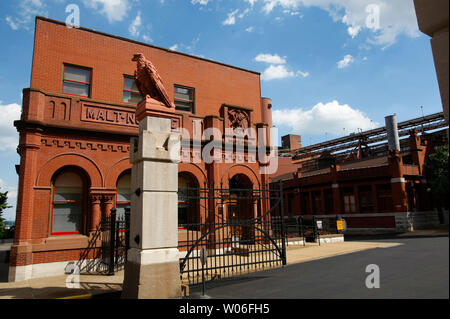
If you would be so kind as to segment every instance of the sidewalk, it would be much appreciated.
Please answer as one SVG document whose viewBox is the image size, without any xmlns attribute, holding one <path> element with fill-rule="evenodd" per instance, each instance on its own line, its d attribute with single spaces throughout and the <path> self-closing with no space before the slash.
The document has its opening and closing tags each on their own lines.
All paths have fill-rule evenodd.
<svg viewBox="0 0 450 319">
<path fill-rule="evenodd" d="M 67 275 L 27 280 L 22 282 L 14 283 L 0 282 L 0 299 L 49 299 L 62 298 L 81 299 L 103 294 L 108 293 L 117 293 L 121 291 L 122 287 L 124 272 L 120 270 L 115 276 L 85 275 L 80 275 L 80 289 L 74 289 L 66 288 Z M 341 255 L 374 248 L 383 247 L 392 247 L 401 245 L 397 243 L 367 242 L 354 242 L 323 244 L 320 246 L 316 243 L 308 243 L 304 246 L 287 246 L 287 257 L 288 265 L 298 263 Z"/>
<path fill-rule="evenodd" d="M 448 236 L 449 234 L 449 227 L 447 226 L 442 226 L 444 227 L 434 229 L 416 230 L 413 231 L 400 234 L 398 236 L 402 238 L 407 237 L 423 237 L 444 236 Z"/>
</svg>

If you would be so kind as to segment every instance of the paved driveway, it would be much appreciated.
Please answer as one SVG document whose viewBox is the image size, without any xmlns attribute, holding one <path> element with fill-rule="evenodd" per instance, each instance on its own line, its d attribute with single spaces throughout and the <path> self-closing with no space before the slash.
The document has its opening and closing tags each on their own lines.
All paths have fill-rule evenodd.
<svg viewBox="0 0 450 319">
<path fill-rule="evenodd" d="M 449 237 L 436 237 L 432 238 L 382 239 L 383 242 L 390 241 L 404 244 L 385 248 L 379 248 L 313 261 L 290 265 L 283 268 L 267 271 L 245 276 L 239 279 L 227 280 L 212 282 L 207 284 L 206 294 L 213 298 L 237 299 L 258 298 L 281 298 L 285 299 L 294 298 L 429 298 L 449 298 Z M 366 266 L 370 264 L 375 264 L 379 266 L 380 272 L 380 289 L 368 289 L 365 284 L 367 275 Z M 201 287 L 191 287 L 191 299 L 199 296 L 201 292 Z"/>
</svg>

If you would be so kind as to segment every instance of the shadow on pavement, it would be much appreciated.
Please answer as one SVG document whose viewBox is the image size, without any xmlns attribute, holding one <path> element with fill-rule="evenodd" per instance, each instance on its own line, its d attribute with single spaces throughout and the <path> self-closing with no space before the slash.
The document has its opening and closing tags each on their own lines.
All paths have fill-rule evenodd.
<svg viewBox="0 0 450 319">
<path fill-rule="evenodd" d="M 246 275 L 235 277 L 226 278 L 218 280 L 206 282 L 206 291 L 211 288 L 223 287 L 225 286 L 232 285 L 238 283 L 249 282 L 268 278 L 267 276 L 263 276 L 255 274 L 256 275 Z M 195 298 L 194 299 L 199 297 L 203 289 L 202 284 L 190 285 L 190 296 L 185 299 Z"/>
<path fill-rule="evenodd" d="M 45 287 L 39 288 L 23 287 L 0 289 L 0 299 L 4 298 L 17 299 L 53 299 L 80 296 L 86 296 L 87 298 L 98 299 L 105 299 L 116 298 L 120 298 L 121 290 L 117 290 L 118 288 L 108 284 L 102 283 L 80 283 L 80 288 L 75 288 L 71 289 L 63 287 Z"/>
<path fill-rule="evenodd" d="M 8 282 L 9 264 L 9 255 L 10 251 L 0 251 L 0 283 L 3 282 Z"/>
</svg>

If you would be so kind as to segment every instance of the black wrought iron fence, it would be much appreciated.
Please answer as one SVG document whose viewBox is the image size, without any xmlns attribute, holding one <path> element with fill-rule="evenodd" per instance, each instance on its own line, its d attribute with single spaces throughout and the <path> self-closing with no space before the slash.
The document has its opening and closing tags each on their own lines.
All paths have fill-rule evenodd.
<svg viewBox="0 0 450 319">
<path fill-rule="evenodd" d="M 110 275 L 114 275 L 116 271 L 123 269 L 126 263 L 127 257 L 127 251 L 129 247 L 130 212 L 130 208 L 125 208 L 125 212 L 122 216 L 117 216 L 117 210 L 112 207 L 110 216 L 102 218 L 101 223 L 102 242 L 101 251 L 101 260 L 103 271 Z"/>
<path fill-rule="evenodd" d="M 266 189 L 208 188 L 187 188 L 179 191 L 184 209 L 179 211 L 179 221 L 185 221 L 179 224 L 179 232 L 180 270 L 182 281 L 189 284 L 196 284 L 207 281 L 228 277 L 232 277 L 260 270 L 278 267 L 286 264 L 286 256 L 284 226 L 282 217 L 279 229 L 273 223 L 274 214 L 278 213 L 283 217 L 282 198 L 282 189 Z"/>
</svg>

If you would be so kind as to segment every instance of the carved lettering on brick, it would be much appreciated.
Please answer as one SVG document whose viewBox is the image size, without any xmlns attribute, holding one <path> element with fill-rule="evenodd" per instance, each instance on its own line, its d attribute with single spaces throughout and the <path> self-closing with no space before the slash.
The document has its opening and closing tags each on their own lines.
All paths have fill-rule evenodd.
<svg viewBox="0 0 450 319">
<path fill-rule="evenodd" d="M 104 106 L 92 105 L 84 103 L 82 105 L 81 117 L 81 121 L 100 123 L 110 124 L 124 126 L 134 127 L 138 127 L 138 123 L 136 119 L 134 110 L 127 110 L 113 107 L 109 106 L 108 107 Z"/>
</svg>

